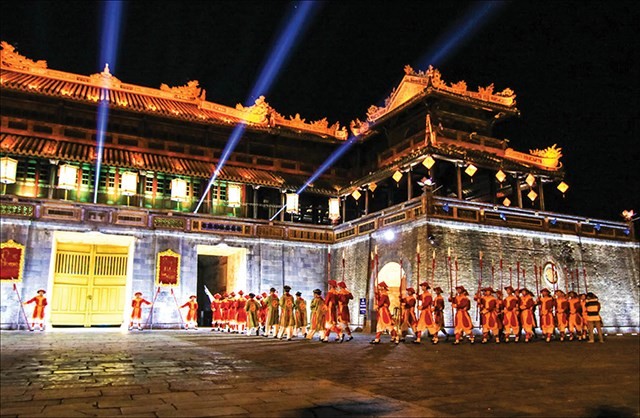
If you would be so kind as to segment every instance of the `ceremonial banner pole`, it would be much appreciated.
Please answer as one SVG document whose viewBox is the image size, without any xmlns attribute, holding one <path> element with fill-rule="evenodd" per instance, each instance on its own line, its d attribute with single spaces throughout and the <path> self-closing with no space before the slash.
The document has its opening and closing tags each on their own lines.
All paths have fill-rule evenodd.
<svg viewBox="0 0 640 418">
<path fill-rule="evenodd" d="M 514 285 L 513 284 L 513 280 L 511 279 L 513 279 L 512 275 L 513 277 L 512 272 L 512 268 L 510 265 L 509 269 L 510 275 L 510 286 Z"/>
<path fill-rule="evenodd" d="M 157 297 L 160 292 L 161 287 L 158 287 L 153 299 L 150 307 L 150 311 L 144 328 L 147 328 L 152 329 L 153 323 L 152 319 L 153 315 L 153 310 Z"/>
<path fill-rule="evenodd" d="M 537 284 L 538 276 L 538 269 L 534 259 L 534 280 Z"/>
<path fill-rule="evenodd" d="M 483 278 L 482 280 L 483 266 L 483 255 L 482 251 L 479 251 L 479 264 L 480 270 L 478 284 L 478 289 L 476 293 L 477 296 L 480 292 L 481 287 L 482 289 L 482 284 Z M 476 306 L 476 320 L 478 320 L 479 316 L 479 307 L 480 303 L 479 300 Z"/>
<path fill-rule="evenodd" d="M 416 301 L 415 308 L 418 315 L 416 318 L 419 318 L 419 315 L 420 311 L 418 306 L 420 299 L 420 247 L 419 243 L 417 243 L 416 250 L 417 271 L 416 280 Z"/>
<path fill-rule="evenodd" d="M 495 286 L 494 282 L 495 274 L 495 270 L 493 260 L 491 260 L 491 287 L 493 287 Z"/>
<path fill-rule="evenodd" d="M 459 274 L 458 258 L 456 254 L 455 259 L 455 284 L 457 288 L 458 286 L 458 272 Z"/>
<path fill-rule="evenodd" d="M 541 283 L 542 279 L 542 270 L 540 270 L 540 272 L 539 279 L 537 275 L 536 278 L 536 294 L 539 295 L 539 280 Z"/>
<path fill-rule="evenodd" d="M 12 282 L 12 286 L 17 296 L 20 307 L 20 309 L 23 315 L 26 322 L 26 326 L 29 331 L 32 331 L 30 324 L 29 326 L 29 321 L 25 311 L 24 308 L 21 297 L 17 289 L 15 282 L 13 282 L 14 278 L 13 277 L 11 278 Z"/>
<path fill-rule="evenodd" d="M 327 257 L 327 267 L 328 265 L 327 272 L 327 281 L 330 280 L 331 274 L 331 254 L 330 250 L 328 250 Z"/>
<path fill-rule="evenodd" d="M 182 316 L 179 305 L 177 301 L 177 299 L 173 290 L 173 288 L 171 288 L 171 295 L 172 295 L 180 318 L 181 328 L 184 326 L 184 322 Z"/>
<path fill-rule="evenodd" d="M 448 262 L 449 281 L 449 285 L 450 295 L 453 299 L 453 280 L 452 275 L 451 254 L 451 249 L 452 248 L 448 247 L 448 254 L 447 258 Z M 454 313 L 453 302 L 451 305 L 452 325 L 453 323 L 454 317 Z"/>
<path fill-rule="evenodd" d="M 579 282 L 579 280 L 580 276 L 578 267 L 576 267 L 575 272 L 575 281 Z M 574 290 L 576 286 L 575 287 L 575 282 L 572 281 L 572 290 Z"/>
<path fill-rule="evenodd" d="M 435 248 L 432 253 L 432 264 L 431 277 L 431 281 L 432 287 L 435 283 L 435 278 L 436 260 L 436 255 Z"/>
<path fill-rule="evenodd" d="M 342 255 L 342 279 L 343 283 L 345 279 L 345 263 L 346 265 L 345 258 L 345 251 L 343 248 Z"/>
<path fill-rule="evenodd" d="M 566 276 L 565 279 L 565 294 L 568 293 L 568 281 Z M 570 279 L 572 283 L 574 280 L 574 273 L 572 269 L 570 272 Z"/>
<path fill-rule="evenodd" d="M 500 272 L 500 287 L 502 290 L 503 286 L 503 260 L 501 255 L 499 264 Z"/>
<path fill-rule="evenodd" d="M 585 293 L 588 293 L 587 277 L 586 270 L 583 266 L 583 275 L 584 281 Z"/>
<path fill-rule="evenodd" d="M 523 283 L 523 288 L 526 288 L 526 271 L 523 267 L 522 271 Z"/>
<path fill-rule="evenodd" d="M 519 290 L 520 288 L 520 263 L 518 260 L 516 265 L 517 281 L 517 286 Z"/>
</svg>

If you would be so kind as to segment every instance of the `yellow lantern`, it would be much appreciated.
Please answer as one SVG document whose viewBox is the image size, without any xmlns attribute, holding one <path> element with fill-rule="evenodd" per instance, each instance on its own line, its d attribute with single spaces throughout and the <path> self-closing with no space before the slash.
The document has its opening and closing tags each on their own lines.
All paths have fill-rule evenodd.
<svg viewBox="0 0 640 418">
<path fill-rule="evenodd" d="M 59 177 L 58 183 L 58 187 L 67 190 L 74 190 L 77 186 L 77 174 L 78 168 L 75 166 L 66 164 L 59 167 L 58 175 Z"/>
<path fill-rule="evenodd" d="M 286 212 L 292 214 L 298 214 L 299 212 L 299 195 L 296 193 L 287 193 L 286 196 Z"/>
<path fill-rule="evenodd" d="M 368 186 L 369 189 L 372 193 L 375 192 L 376 188 L 377 188 L 377 184 L 372 182 Z"/>
<path fill-rule="evenodd" d="M 557 187 L 557 188 L 560 192 L 564 194 L 569 188 L 569 185 L 563 181 Z"/>
<path fill-rule="evenodd" d="M 134 172 L 123 172 L 121 175 L 121 194 L 128 196 L 132 196 L 136 194 L 137 190 L 138 174 Z"/>
<path fill-rule="evenodd" d="M 227 198 L 228 200 L 227 205 L 230 207 L 239 207 L 241 204 L 241 186 L 237 184 L 228 184 L 227 191 Z"/>
<path fill-rule="evenodd" d="M 329 201 L 329 219 L 333 221 L 340 219 L 340 199 L 338 198 L 330 198 Z"/>
<path fill-rule="evenodd" d="M 506 179 L 506 174 L 501 170 L 499 170 L 496 174 L 495 176 L 497 180 L 501 183 Z"/>
<path fill-rule="evenodd" d="M 12 184 L 16 182 L 17 160 L 13 159 L 9 157 L 5 156 L 5 157 L 0 158 L 0 182 L 4 184 Z"/>
<path fill-rule="evenodd" d="M 187 182 L 183 179 L 178 178 L 174 178 L 171 182 L 171 200 L 179 202 L 185 202 L 187 199 Z"/>
<path fill-rule="evenodd" d="M 397 170 L 393 175 L 392 178 L 397 182 L 398 182 L 402 179 L 403 175 L 401 171 Z"/>
<path fill-rule="evenodd" d="M 471 177 L 473 177 L 477 170 L 477 167 L 470 163 L 465 170 L 465 173 Z"/>
<path fill-rule="evenodd" d="M 528 175 L 525 180 L 525 181 L 531 188 L 535 183 L 535 178 L 532 174 L 528 174 Z"/>
<path fill-rule="evenodd" d="M 531 190 L 527 195 L 527 196 L 532 202 L 535 201 L 538 195 L 534 190 Z"/>
<path fill-rule="evenodd" d="M 507 207 L 509 207 L 511 204 L 511 202 L 509 198 L 505 198 L 503 201 L 503 205 Z"/>
<path fill-rule="evenodd" d="M 422 162 L 422 163 L 427 169 L 431 169 L 435 163 L 435 161 L 431 155 L 428 155 Z"/>
<path fill-rule="evenodd" d="M 351 195 L 356 201 L 361 197 L 361 193 L 356 189 Z"/>
</svg>

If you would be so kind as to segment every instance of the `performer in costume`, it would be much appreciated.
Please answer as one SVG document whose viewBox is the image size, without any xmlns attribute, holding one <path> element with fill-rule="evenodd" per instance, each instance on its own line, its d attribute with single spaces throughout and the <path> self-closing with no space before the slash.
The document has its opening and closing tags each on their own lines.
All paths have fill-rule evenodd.
<svg viewBox="0 0 640 418">
<path fill-rule="evenodd" d="M 217 292 L 213 297 L 211 304 L 212 316 L 212 331 L 220 331 L 223 325 L 222 315 L 221 300 L 221 295 Z"/>
<path fill-rule="evenodd" d="M 379 345 L 382 333 L 386 331 L 390 333 L 392 342 L 399 345 L 399 338 L 396 331 L 394 321 L 389 309 L 390 305 L 390 300 L 388 294 L 388 287 L 385 282 L 380 282 L 377 287 L 375 294 L 375 308 L 377 312 L 377 319 L 376 336 L 370 343 Z"/>
<path fill-rule="evenodd" d="M 490 287 L 486 287 L 482 289 L 483 295 L 481 299 L 483 320 L 482 327 L 483 336 L 482 343 L 485 344 L 490 337 L 490 333 L 494 337 L 496 344 L 500 342 L 498 319 L 497 315 L 499 300 L 493 296 L 494 290 Z"/>
<path fill-rule="evenodd" d="M 266 302 L 267 294 L 268 293 L 264 292 L 260 295 L 256 295 L 256 299 L 261 305 L 259 313 L 260 332 L 264 335 L 266 334 L 266 323 L 268 307 Z"/>
<path fill-rule="evenodd" d="M 190 300 L 181 306 L 181 308 L 188 308 L 188 312 L 186 318 L 185 330 L 189 330 L 190 326 L 197 331 L 197 318 L 198 306 L 197 299 L 196 295 L 191 295 Z"/>
<path fill-rule="evenodd" d="M 338 294 L 337 321 L 339 332 L 339 341 L 343 343 L 345 336 L 344 338 L 345 331 L 347 335 L 347 342 L 353 339 L 349 325 L 350 325 L 350 318 L 349 301 L 353 299 L 352 293 L 348 290 L 345 281 L 338 282 L 337 290 Z"/>
<path fill-rule="evenodd" d="M 457 286 L 456 288 L 457 295 L 455 296 L 451 295 L 449 299 L 456 311 L 454 321 L 454 325 L 455 339 L 454 344 L 456 345 L 460 343 L 460 338 L 467 334 L 472 345 L 475 341 L 473 331 L 473 324 L 469 312 L 471 306 L 466 289 L 462 286 Z"/>
<path fill-rule="evenodd" d="M 568 322 L 569 314 L 569 303 L 563 291 L 558 289 L 554 292 L 555 300 L 555 314 L 556 326 L 560 337 L 560 341 L 564 341 L 569 324 Z"/>
<path fill-rule="evenodd" d="M 255 298 L 255 293 L 249 293 L 248 298 L 244 307 L 246 315 L 247 321 L 247 330 L 246 335 L 251 336 L 253 331 L 255 331 L 255 335 L 258 336 L 260 324 L 259 319 L 259 313 L 261 308 L 261 304 Z"/>
<path fill-rule="evenodd" d="M 235 333 L 237 332 L 237 322 L 236 318 L 237 310 L 237 302 L 235 292 L 231 292 L 227 300 L 227 309 L 226 311 L 228 327 L 228 332 Z"/>
<path fill-rule="evenodd" d="M 435 323 L 433 315 L 433 304 L 434 302 L 432 294 L 430 292 L 430 285 L 426 282 L 420 283 L 421 290 L 419 304 L 418 302 L 419 317 L 416 326 L 416 338 L 412 343 L 420 344 L 422 335 L 425 331 L 432 336 L 433 345 L 438 343 L 438 337 L 439 325 Z"/>
<path fill-rule="evenodd" d="M 537 303 L 540 307 L 539 317 L 540 319 L 540 327 L 547 343 L 550 342 L 552 336 L 554 332 L 555 328 L 553 313 L 555 305 L 555 300 L 550 296 L 550 292 L 546 287 L 540 291 L 541 295 L 538 299 Z"/>
<path fill-rule="evenodd" d="M 445 328 L 444 316 L 445 302 L 443 295 L 442 297 L 443 290 L 439 287 L 435 287 L 434 291 L 436 295 L 433 300 L 433 316 L 434 322 L 438 329 L 435 335 L 437 337 L 438 332 L 442 332 L 445 336 L 445 341 L 447 341 L 449 336 Z M 434 338 L 435 339 L 434 343 L 438 343 L 438 339 Z"/>
<path fill-rule="evenodd" d="M 401 312 L 400 341 L 404 342 L 410 327 L 414 333 L 414 334 L 418 334 L 415 330 L 416 325 L 417 321 L 415 311 L 416 306 L 417 302 L 415 295 L 415 289 L 410 287 L 405 290 L 406 293 L 403 297 L 400 302 L 401 308 Z"/>
<path fill-rule="evenodd" d="M 23 305 L 27 305 L 33 303 L 35 304 L 32 316 L 32 321 L 30 330 L 33 331 L 35 330 L 35 325 L 38 324 L 40 331 L 44 331 L 44 325 L 45 309 L 48 303 L 46 297 L 43 295 L 47 292 L 43 289 L 39 289 L 36 296 L 25 302 L 23 302 Z"/>
<path fill-rule="evenodd" d="M 580 341 L 582 340 L 582 336 L 584 325 L 582 314 L 582 306 L 577 294 L 575 291 L 571 291 L 568 293 L 569 299 L 568 298 L 569 308 L 569 333 L 570 335 L 569 340 L 572 341 L 575 337 Z"/>
<path fill-rule="evenodd" d="M 587 339 L 587 331 L 588 315 L 586 307 L 586 294 L 583 293 L 579 295 L 579 297 L 581 306 L 583 325 L 582 339 L 585 340 Z"/>
<path fill-rule="evenodd" d="M 595 337 L 594 332 L 594 328 L 596 329 L 598 334 L 600 343 L 604 343 L 603 333 L 602 328 L 602 322 L 601 318 L 600 313 L 601 306 L 597 297 L 594 293 L 588 292 L 586 295 L 585 306 L 588 320 L 587 325 L 589 336 L 588 343 L 594 343 Z"/>
<path fill-rule="evenodd" d="M 146 299 L 142 298 L 142 292 L 136 292 L 134 296 L 135 296 L 131 303 L 132 309 L 129 327 L 130 331 L 136 323 L 138 330 L 142 330 L 141 320 L 142 310 L 142 305 L 151 305 L 151 302 L 147 301 Z"/>
<path fill-rule="evenodd" d="M 329 289 L 325 297 L 326 312 L 325 321 L 325 333 L 322 342 L 328 342 L 332 331 L 336 333 L 336 341 L 339 341 L 339 332 L 337 326 L 338 298 L 337 284 L 336 280 L 329 279 L 328 282 Z"/>
<path fill-rule="evenodd" d="M 515 289 L 511 286 L 504 287 L 508 295 L 503 302 L 503 315 L 504 337 L 504 341 L 508 344 L 511 334 L 515 335 L 515 342 L 519 341 L 520 332 L 518 304 L 519 304 L 518 298 L 515 295 Z"/>
<path fill-rule="evenodd" d="M 504 299 L 503 290 L 498 288 L 495 293 L 497 300 L 497 310 L 498 332 L 499 339 L 503 339 L 504 333 L 504 302 L 503 297 Z"/>
<path fill-rule="evenodd" d="M 265 337 L 269 337 L 271 334 L 272 329 L 273 331 L 273 337 L 276 338 L 278 334 L 280 320 L 279 313 L 279 298 L 276 293 L 276 289 L 271 287 L 269 296 L 265 300 L 267 307 L 266 325 L 264 335 Z"/>
<path fill-rule="evenodd" d="M 326 313 L 326 305 L 324 300 L 321 295 L 321 290 L 316 288 L 313 292 L 314 296 L 311 302 L 310 308 L 311 312 L 310 328 L 306 338 L 312 340 L 316 332 L 319 332 L 320 341 L 322 341 L 324 336 L 324 328 Z"/>
<path fill-rule="evenodd" d="M 229 311 L 229 295 L 225 292 L 222 296 L 220 307 L 221 311 L 222 323 L 222 331 L 225 332 L 229 332 L 228 309 Z"/>
<path fill-rule="evenodd" d="M 536 305 L 531 293 L 526 289 L 520 289 L 520 294 L 521 296 L 519 300 L 520 318 L 520 325 L 522 329 L 525 333 L 525 342 L 528 343 L 534 334 L 534 320 L 533 309 Z"/>
<path fill-rule="evenodd" d="M 277 338 L 284 338 L 285 333 L 287 337 L 287 341 L 291 341 L 295 324 L 295 318 L 294 311 L 295 299 L 290 293 L 291 287 L 287 285 L 283 286 L 284 292 L 279 302 L 280 306 L 280 330 Z"/>
<path fill-rule="evenodd" d="M 307 327 L 308 323 L 307 318 L 307 314 L 306 301 L 302 297 L 302 292 L 296 292 L 296 296 L 294 308 L 295 320 L 295 330 L 294 334 L 297 336 L 301 333 L 304 339 L 307 335 Z"/>
<path fill-rule="evenodd" d="M 248 295 L 244 295 L 244 293 L 241 289 L 238 293 L 238 297 L 236 300 L 236 320 L 237 332 L 241 334 L 244 333 L 247 322 L 247 314 L 245 309 L 247 298 L 248 300 Z"/>
</svg>

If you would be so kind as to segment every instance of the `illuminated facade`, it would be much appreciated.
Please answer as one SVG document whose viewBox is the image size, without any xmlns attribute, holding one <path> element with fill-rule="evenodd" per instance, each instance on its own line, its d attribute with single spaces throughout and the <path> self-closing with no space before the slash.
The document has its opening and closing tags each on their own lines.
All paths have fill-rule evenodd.
<svg viewBox="0 0 640 418">
<path fill-rule="evenodd" d="M 163 286 L 158 287 L 157 255 L 170 249 L 180 256 L 180 282 L 173 285 L 179 295 L 196 293 L 204 306 L 204 285 L 218 290 L 259 289 L 288 284 L 305 291 L 325 286 L 328 271 L 338 276 L 347 274 L 328 259 L 353 250 L 348 277 L 358 297 L 370 299 L 368 248 L 374 240 L 407 258 L 418 241 L 428 256 L 430 235 L 443 242 L 456 235 L 454 225 L 465 225 L 468 231 L 516 229 L 551 238 L 568 235 L 610 242 L 628 257 L 639 250 L 630 226 L 621 222 L 595 221 L 545 212 L 544 195 L 563 180 L 560 148 L 554 145 L 543 150 L 515 151 L 506 141 L 491 137 L 495 123 L 518 114 L 513 90 L 494 91 L 493 85 L 471 92 L 463 81 L 447 84 L 436 69 L 416 71 L 406 66 L 404 78 L 381 107 L 370 106 L 364 122 L 355 119 L 347 127 L 325 120 L 307 121 L 299 115 L 284 117 L 261 97 L 251 106 L 229 107 L 209 101 L 196 80 L 175 88 L 163 84 L 159 89 L 126 84 L 105 69 L 101 73 L 85 76 L 49 69 L 44 61 L 34 61 L 18 54 L 10 44 L 2 43 L 0 138 L 0 157 L 17 167 L 13 179 L 3 173 L 2 242 L 11 240 L 25 245 L 24 294 L 43 286 L 51 291 L 53 325 L 118 325 L 126 316 L 126 303 L 135 290 L 158 296 L 154 324 L 176 326 L 178 316 Z M 193 213 L 234 126 L 245 123 L 244 135 L 197 212 Z M 109 114 L 100 173 L 96 174 L 98 105 L 108 104 Z M 300 194 L 294 195 L 336 149 L 351 141 L 353 146 Z M 15 327 L 19 322 L 12 293 L 3 291 L 2 327 Z M 398 227 L 403 231 L 402 246 L 378 239 L 385 230 Z M 553 248 L 543 245 L 538 248 L 539 257 L 563 263 Z M 637 279 L 638 263 L 625 265 L 632 281 Z M 638 327 L 638 318 L 630 318 L 624 326 Z M 34 253 L 46 254 L 45 261 L 35 261 Z M 90 260 L 80 268 L 72 267 L 77 260 Z"/>
</svg>

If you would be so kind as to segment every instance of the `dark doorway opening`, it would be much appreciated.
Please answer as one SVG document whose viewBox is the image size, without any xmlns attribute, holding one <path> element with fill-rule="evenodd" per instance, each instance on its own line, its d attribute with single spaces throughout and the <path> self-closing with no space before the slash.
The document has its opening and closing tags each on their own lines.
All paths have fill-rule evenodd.
<svg viewBox="0 0 640 418">
<path fill-rule="evenodd" d="M 210 299 L 205 288 L 213 295 L 217 293 L 224 294 L 227 290 L 227 257 L 223 256 L 202 255 L 198 255 L 197 292 L 197 298 L 199 310 L 198 323 L 199 326 L 211 326 L 212 313 L 211 310 Z"/>
</svg>

